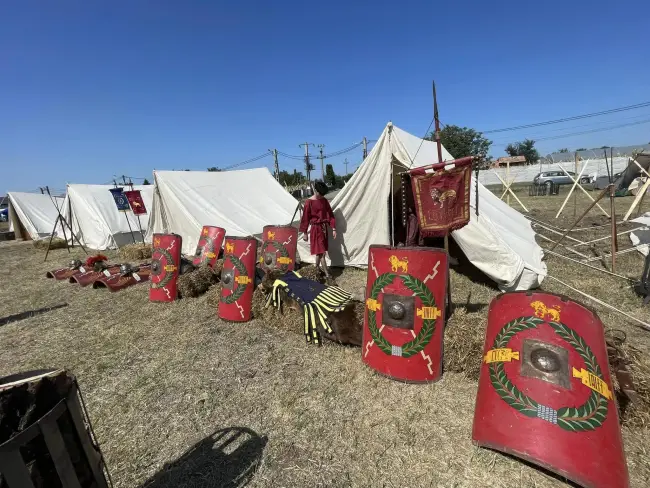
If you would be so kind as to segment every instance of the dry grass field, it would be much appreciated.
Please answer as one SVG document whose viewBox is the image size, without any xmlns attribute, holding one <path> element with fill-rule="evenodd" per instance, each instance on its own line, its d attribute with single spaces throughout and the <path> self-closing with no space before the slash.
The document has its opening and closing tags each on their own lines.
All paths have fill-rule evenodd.
<svg viewBox="0 0 650 488">
<path fill-rule="evenodd" d="M 45 271 L 67 264 L 70 258 L 66 249 L 53 251 L 47 263 L 42 263 L 44 254 L 27 243 L 0 243 L 0 317 L 67 301 L 70 306 L 0 327 L 0 375 L 44 367 L 65 367 L 77 375 L 116 487 L 303 487 L 569 487 L 564 481 L 500 453 L 474 447 L 470 438 L 477 384 L 460 373 L 446 373 L 440 383 L 424 385 L 402 384 L 379 376 L 362 364 L 359 349 L 327 344 L 321 348 L 305 345 L 302 333 L 255 320 L 244 324 L 220 323 L 208 295 L 161 305 L 148 302 L 148 287 L 142 284 L 114 294 L 45 279 Z M 625 281 L 552 256 L 547 259 L 549 273 L 650 323 L 650 312 Z M 488 283 L 451 270 L 452 296 L 455 309 L 447 327 L 471 326 L 484 330 L 489 302 L 499 292 Z M 632 485 L 639 488 L 650 486 L 650 426 L 622 428 Z M 541 290 L 565 294 L 595 308 L 607 327 L 626 331 L 627 340 L 646 353 L 650 351 L 650 331 L 644 331 L 625 318 L 590 302 L 548 278 Z M 564 228 L 573 220 L 573 206 L 562 219 L 554 219 L 561 197 L 521 197 L 534 217 Z M 617 273 L 635 278 L 641 274 L 643 259 L 636 250 L 617 258 Z M 345 270 L 338 282 L 352 291 L 365 282 L 365 271 Z M 605 227 L 572 235 L 582 239 L 601 237 L 610 231 Z M 593 211 L 580 227 L 607 222 Z M 618 213 L 622 214 L 632 199 L 616 198 Z M 631 246 L 627 235 L 620 237 L 620 249 Z M 586 205 L 586 196 L 578 197 L 578 214 Z M 584 253 L 606 251 L 605 244 Z M 84 257 L 78 248 L 73 255 Z"/>
</svg>

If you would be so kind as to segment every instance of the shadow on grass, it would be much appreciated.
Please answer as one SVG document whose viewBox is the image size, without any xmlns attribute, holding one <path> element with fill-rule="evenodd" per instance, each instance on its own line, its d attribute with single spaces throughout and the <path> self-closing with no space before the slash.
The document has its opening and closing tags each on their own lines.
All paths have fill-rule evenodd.
<svg viewBox="0 0 650 488">
<path fill-rule="evenodd" d="M 210 488 L 214 487 L 233 488 L 246 486 L 250 482 L 261 462 L 264 449 L 268 440 L 266 436 L 260 436 L 250 429 L 243 427 L 230 427 L 219 430 L 200 441 L 178 459 L 165 465 L 160 471 L 144 483 L 140 488 L 170 488 L 175 487 Z"/>
</svg>

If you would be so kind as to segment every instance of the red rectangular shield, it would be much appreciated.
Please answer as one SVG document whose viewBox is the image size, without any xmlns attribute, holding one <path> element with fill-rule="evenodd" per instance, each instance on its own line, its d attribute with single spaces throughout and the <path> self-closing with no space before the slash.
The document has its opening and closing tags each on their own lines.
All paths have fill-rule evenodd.
<svg viewBox="0 0 650 488">
<path fill-rule="evenodd" d="M 218 316 L 223 319 L 232 321 L 243 322 L 250 320 L 255 278 L 255 273 L 257 250 L 257 240 L 252 237 L 226 237 L 224 252 L 223 268 L 221 276 L 222 291 L 219 306 Z"/>
<path fill-rule="evenodd" d="M 112 274 L 111 276 L 107 277 L 103 274 L 92 283 L 93 289 L 104 288 L 108 288 L 111 292 L 115 292 L 131 286 L 147 282 L 149 281 L 151 273 L 151 267 L 148 265 L 142 265 L 140 269 L 128 275 L 124 276 L 117 274 Z"/>
<path fill-rule="evenodd" d="M 96 271 L 92 270 L 81 273 L 70 277 L 70 283 L 76 283 L 83 287 L 87 286 L 91 284 L 96 280 L 102 277 L 109 277 L 119 273 L 120 271 L 120 265 L 114 265 L 110 266 L 103 271 Z"/>
<path fill-rule="evenodd" d="M 224 228 L 213 226 L 207 226 L 207 225 L 202 228 L 201 236 L 198 242 L 193 263 L 196 266 L 200 266 L 206 264 L 212 268 L 217 260 L 222 247 L 226 232 Z"/>
<path fill-rule="evenodd" d="M 429 382 L 438 380 L 442 372 L 442 344 L 445 320 L 445 305 L 448 280 L 448 254 L 443 249 L 398 247 L 372 245 L 369 250 L 365 316 L 363 334 L 362 361 L 383 375 L 399 380 L 411 382 Z"/>
<path fill-rule="evenodd" d="M 177 282 L 181 260 L 181 255 L 182 239 L 180 235 L 174 234 L 153 234 L 153 248 L 151 268 L 150 286 L 149 297 L 150 301 L 167 302 L 173 301 L 177 299 Z"/>
<path fill-rule="evenodd" d="M 260 260 L 263 269 L 266 271 L 278 269 L 284 272 L 293 271 L 295 267 L 297 249 L 298 229 L 290 225 L 278 225 L 276 226 L 265 226 L 263 229 L 263 236 L 262 253 Z"/>
<path fill-rule="evenodd" d="M 623 488 L 629 485 L 628 475 L 608 361 L 603 325 L 597 315 L 579 303 L 564 297 L 547 293 L 515 292 L 499 295 L 490 305 L 483 358 L 477 395 L 472 437 L 476 444 L 505 452 L 546 468 L 585 487 L 600 488 Z"/>
<path fill-rule="evenodd" d="M 147 213 L 147 211 L 143 199 L 139 190 L 133 190 L 129 191 L 125 191 L 123 192 L 126 197 L 134 215 L 142 215 Z"/>
</svg>

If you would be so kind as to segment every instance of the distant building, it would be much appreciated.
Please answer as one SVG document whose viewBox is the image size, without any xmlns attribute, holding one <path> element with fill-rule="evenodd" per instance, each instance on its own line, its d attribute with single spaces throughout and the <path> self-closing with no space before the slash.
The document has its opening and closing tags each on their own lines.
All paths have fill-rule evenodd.
<svg viewBox="0 0 650 488">
<path fill-rule="evenodd" d="M 9 201 L 7 196 L 0 196 L 0 209 L 4 209 L 8 207 L 8 205 Z"/>
<path fill-rule="evenodd" d="M 613 146 L 613 157 L 631 157 L 634 153 L 643 152 L 650 153 L 650 144 L 641 144 L 639 145 L 623 146 L 619 147 Z M 568 152 L 556 152 L 549 154 L 542 158 L 543 162 L 555 163 L 560 162 L 573 162 L 575 157 L 575 151 Z M 597 159 L 604 159 L 605 148 L 594 148 L 578 151 L 577 150 L 580 160 Z M 611 149 L 607 148 L 607 156 L 609 159 L 610 151 Z"/>
</svg>

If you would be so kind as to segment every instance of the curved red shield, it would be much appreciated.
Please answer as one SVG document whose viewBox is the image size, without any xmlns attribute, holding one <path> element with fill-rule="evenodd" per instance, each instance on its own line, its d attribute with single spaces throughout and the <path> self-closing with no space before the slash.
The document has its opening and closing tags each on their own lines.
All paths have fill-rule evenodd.
<svg viewBox="0 0 650 488">
<path fill-rule="evenodd" d="M 583 486 L 597 488 L 628 487 L 628 475 L 610 373 L 602 322 L 594 313 L 582 305 L 567 298 L 547 293 L 516 292 L 499 295 L 491 302 L 477 397 L 472 436 L 476 444 L 505 452 L 542 466 Z"/>
<path fill-rule="evenodd" d="M 153 234 L 153 248 L 150 280 L 151 284 L 150 288 L 149 297 L 150 301 L 168 302 L 173 301 L 177 298 L 177 280 L 179 273 L 181 255 L 182 237 L 176 234 Z"/>
<path fill-rule="evenodd" d="M 197 246 L 193 263 L 196 266 L 201 266 L 206 264 L 213 268 L 221 250 L 226 232 L 224 228 L 213 226 L 206 226 L 208 225 L 202 227 L 201 236 Z"/>
<path fill-rule="evenodd" d="M 79 274 L 73 276 L 69 278 L 70 283 L 78 283 L 82 287 L 88 286 L 98 279 L 102 277 L 106 277 L 107 272 L 109 276 L 119 274 L 120 270 L 120 265 L 114 265 L 110 266 L 103 271 L 87 271 L 83 273 Z"/>
<path fill-rule="evenodd" d="M 265 226 L 263 229 L 263 236 L 262 253 L 260 257 L 260 263 L 265 271 L 275 270 L 277 269 L 286 272 L 294 270 L 295 266 L 297 247 L 298 233 L 298 229 L 290 225 L 283 225 L 281 226 Z"/>
<path fill-rule="evenodd" d="M 448 276 L 448 253 L 441 249 L 380 246 L 370 246 L 366 295 L 366 307 L 363 333 L 362 356 L 363 362 L 380 373 L 395 379 L 412 382 L 425 382 L 436 381 L 442 374 L 441 361 L 442 343 L 445 320 L 445 304 Z"/>
<path fill-rule="evenodd" d="M 218 315 L 222 319 L 241 322 L 250 320 L 255 278 L 255 271 L 257 251 L 257 240 L 251 237 L 227 237 L 225 241 L 223 267 L 221 278 L 222 287 Z"/>
<path fill-rule="evenodd" d="M 113 274 L 109 276 L 103 274 L 92 282 L 92 286 L 94 289 L 103 288 L 108 288 L 111 292 L 115 292 L 131 286 L 148 282 L 151 274 L 151 267 L 148 265 L 141 265 L 138 270 L 123 276 L 119 272 L 119 268 L 117 274 Z"/>
</svg>

